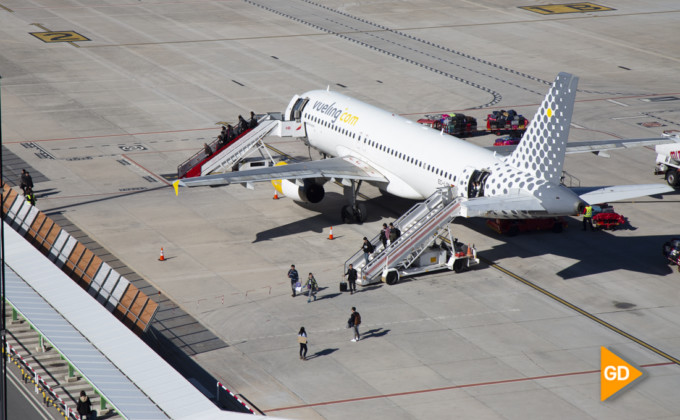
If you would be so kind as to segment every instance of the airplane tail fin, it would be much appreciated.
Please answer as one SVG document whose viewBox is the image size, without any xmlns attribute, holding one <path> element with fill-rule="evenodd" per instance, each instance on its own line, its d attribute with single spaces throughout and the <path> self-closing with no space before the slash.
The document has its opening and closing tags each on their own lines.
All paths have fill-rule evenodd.
<svg viewBox="0 0 680 420">
<path fill-rule="evenodd" d="M 506 162 L 524 172 L 528 172 L 539 178 L 550 182 L 559 183 L 562 171 L 578 81 L 578 77 L 565 73 L 559 73 L 529 126 L 520 143 L 513 153 L 507 158 Z"/>
</svg>

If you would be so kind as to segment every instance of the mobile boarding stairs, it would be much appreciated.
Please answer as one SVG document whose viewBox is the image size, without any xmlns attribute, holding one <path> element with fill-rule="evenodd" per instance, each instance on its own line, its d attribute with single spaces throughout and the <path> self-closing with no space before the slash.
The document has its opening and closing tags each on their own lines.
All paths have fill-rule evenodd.
<svg viewBox="0 0 680 420">
<path fill-rule="evenodd" d="M 352 264 L 359 274 L 357 282 L 363 286 L 382 281 L 391 285 L 397 283 L 401 277 L 423 273 L 436 270 L 447 269 L 460 272 L 479 263 L 474 246 L 468 246 L 458 242 L 451 234 L 449 227 L 450 222 L 461 214 L 461 201 L 465 199 L 458 196 L 456 187 L 442 187 L 425 200 L 415 205 L 393 223 L 401 230 L 401 236 L 384 249 L 377 235 L 370 240 L 376 250 L 369 258 L 368 264 L 365 263 L 363 248 L 345 262 L 345 274 L 349 265 Z"/>
<path fill-rule="evenodd" d="M 294 121 L 284 121 L 281 113 L 269 113 L 258 116 L 258 125 L 254 128 L 245 130 L 239 134 L 227 144 L 220 145 L 217 139 L 208 144 L 214 152 L 209 155 L 202 149 L 178 166 L 178 179 L 207 175 L 237 168 L 239 163 L 250 153 L 258 150 L 263 158 L 257 164 L 264 165 L 272 165 L 274 160 L 262 140 L 268 135 L 273 135 L 281 137 L 306 137 L 306 132 L 303 125 Z"/>
</svg>

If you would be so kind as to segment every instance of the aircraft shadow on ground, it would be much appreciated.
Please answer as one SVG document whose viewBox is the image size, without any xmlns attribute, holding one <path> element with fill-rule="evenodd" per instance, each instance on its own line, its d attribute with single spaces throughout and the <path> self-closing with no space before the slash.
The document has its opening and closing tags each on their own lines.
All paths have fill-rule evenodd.
<svg viewBox="0 0 680 420">
<path fill-rule="evenodd" d="M 291 200 L 291 205 L 296 205 L 320 214 L 266 230 L 257 233 L 253 243 L 274 239 L 306 232 L 313 232 L 320 233 L 332 226 L 337 226 L 343 224 L 341 220 L 341 208 L 348 203 L 340 193 L 327 192 L 325 197 L 320 203 L 312 204 L 295 202 Z M 373 222 L 388 217 L 397 218 L 417 202 L 388 195 L 383 195 L 366 201 L 360 200 L 365 204 L 368 211 L 368 217 L 366 222 Z M 379 232 L 375 232 L 369 235 L 371 237 Z"/>
<path fill-rule="evenodd" d="M 557 272 L 557 275 L 565 280 L 619 270 L 633 271 L 645 274 L 661 276 L 670 274 L 674 271 L 667 263 L 661 252 L 663 244 L 674 236 L 680 236 L 680 231 L 676 234 L 628 237 L 615 235 L 607 230 L 583 231 L 581 221 L 570 217 L 568 229 L 558 234 L 551 232 L 534 232 L 522 233 L 514 237 L 510 237 L 499 235 L 486 226 L 484 220 L 480 219 L 461 220 L 459 223 L 491 237 L 505 242 L 488 250 L 478 250 L 478 255 L 484 259 L 502 264 L 504 258 L 528 258 L 550 254 L 576 261 L 572 265 Z"/>
</svg>

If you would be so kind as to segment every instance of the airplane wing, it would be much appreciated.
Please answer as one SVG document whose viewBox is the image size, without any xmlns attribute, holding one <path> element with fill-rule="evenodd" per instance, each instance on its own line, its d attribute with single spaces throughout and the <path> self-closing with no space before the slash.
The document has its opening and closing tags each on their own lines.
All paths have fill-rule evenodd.
<svg viewBox="0 0 680 420">
<path fill-rule="evenodd" d="M 568 143 L 566 147 L 566 153 L 570 154 L 585 153 L 590 152 L 605 157 L 609 156 L 606 152 L 610 150 L 623 149 L 639 147 L 652 146 L 662 144 L 679 143 L 680 141 L 672 137 L 660 137 L 658 138 L 630 139 L 590 141 L 576 142 Z M 505 156 L 509 155 L 516 149 L 516 145 L 510 146 L 490 146 L 484 148 L 495 152 L 500 155 Z"/>
<path fill-rule="evenodd" d="M 533 196 L 512 194 L 508 194 L 498 196 L 473 198 L 461 203 L 461 214 L 465 217 L 487 217 L 491 214 L 496 214 L 503 212 L 510 214 L 515 214 L 528 211 L 545 211 L 545 209 L 541 204 L 538 199 Z"/>
<path fill-rule="evenodd" d="M 176 181 L 179 185 L 187 187 L 228 185 L 234 183 L 242 183 L 259 182 L 286 179 L 330 178 L 360 180 L 380 182 L 387 182 L 386 178 L 378 171 L 366 162 L 353 157 L 338 157 L 313 161 L 301 162 L 264 168 L 224 173 L 183 179 Z"/>
<path fill-rule="evenodd" d="M 655 195 L 674 191 L 673 188 L 665 184 L 643 184 L 639 185 L 625 185 L 598 187 L 585 187 L 569 188 L 583 200 L 589 204 L 593 204 L 617 201 L 629 199 L 644 196 Z"/>
<path fill-rule="evenodd" d="M 566 153 L 570 154 L 591 152 L 607 157 L 606 151 L 610 150 L 632 148 L 639 147 L 652 146 L 661 144 L 676 143 L 680 142 L 680 141 L 669 137 L 661 137 L 659 138 L 631 139 L 619 140 L 591 141 L 568 143 Z"/>
</svg>

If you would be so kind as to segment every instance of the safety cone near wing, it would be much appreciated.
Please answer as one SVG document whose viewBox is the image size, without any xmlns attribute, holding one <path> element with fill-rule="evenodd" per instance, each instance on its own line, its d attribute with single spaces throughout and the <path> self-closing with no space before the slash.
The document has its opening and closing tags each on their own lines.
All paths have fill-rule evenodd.
<svg viewBox="0 0 680 420">
<path fill-rule="evenodd" d="M 275 193 L 273 197 L 274 200 L 278 200 L 279 199 L 278 192 L 275 188 Z"/>
<path fill-rule="evenodd" d="M 335 239 L 333 237 L 333 229 L 331 225 L 328 239 L 331 240 Z"/>
<path fill-rule="evenodd" d="M 165 261 L 164 255 L 164 251 L 162 247 L 161 246 L 159 261 Z"/>
</svg>

